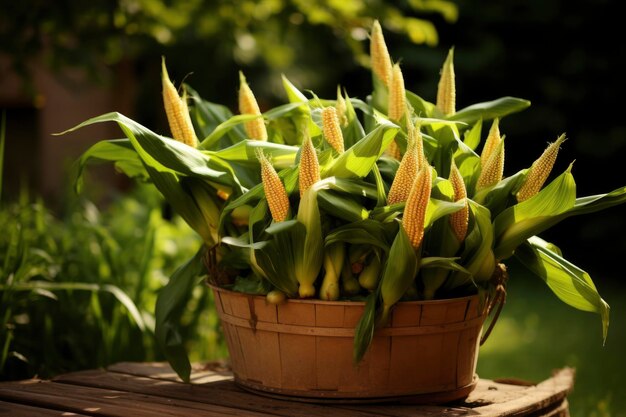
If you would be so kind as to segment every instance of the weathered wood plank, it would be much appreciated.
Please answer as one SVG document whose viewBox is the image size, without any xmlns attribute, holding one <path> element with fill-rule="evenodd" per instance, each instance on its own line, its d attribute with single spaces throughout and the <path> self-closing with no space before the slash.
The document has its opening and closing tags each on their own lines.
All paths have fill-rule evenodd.
<svg viewBox="0 0 626 417">
<path fill-rule="evenodd" d="M 516 399 L 502 403 L 496 403 L 474 409 L 486 415 L 495 415 L 501 417 L 509 417 L 526 416 L 532 413 L 553 407 L 557 404 L 561 404 L 566 398 L 568 393 L 572 390 L 575 372 L 572 368 L 565 368 L 555 372 L 552 378 L 546 380 L 535 386 L 527 387 L 524 392 L 525 395 Z"/>
<path fill-rule="evenodd" d="M 79 414 L 63 410 L 56 410 L 36 407 L 15 403 L 0 401 L 0 415 L 10 417 L 31 417 L 35 416 L 48 417 L 56 416 L 57 417 L 61 416 L 66 417 L 80 417 L 87 416 L 84 414 Z"/>
<path fill-rule="evenodd" d="M 143 363 L 133 362 L 121 362 L 112 365 L 107 368 L 108 371 L 147 377 L 149 378 L 182 382 L 182 381 L 169 365 L 169 364 L 161 362 L 147 362 Z M 223 380 L 232 380 L 233 376 L 229 366 L 225 361 L 214 361 L 203 364 L 192 364 L 191 383 L 196 384 L 201 384 Z"/>
<path fill-rule="evenodd" d="M 46 381 L 31 381 L 0 384 L 0 399 L 44 408 L 68 410 L 72 412 L 98 416 L 131 416 L 135 417 L 164 416 L 229 416 L 251 416 L 266 417 L 272 414 L 243 411 L 237 408 L 229 408 L 200 402 L 188 401 L 177 398 L 165 398 L 155 395 L 145 395 L 117 390 L 95 388 L 75 385 L 68 389 L 69 385 Z"/>
<path fill-rule="evenodd" d="M 168 380 L 161 380 L 142 376 L 102 371 L 82 371 L 59 376 L 53 381 L 60 383 L 114 390 L 145 395 L 159 396 L 163 398 L 184 400 L 200 403 L 217 405 L 245 412 L 257 412 L 290 417 L 351 417 L 372 417 L 372 414 L 383 416 L 388 414 L 369 411 L 365 409 L 359 410 L 347 410 L 335 407 L 286 401 L 269 398 L 250 393 L 240 389 L 231 381 L 220 381 L 207 384 L 185 384 Z"/>
</svg>

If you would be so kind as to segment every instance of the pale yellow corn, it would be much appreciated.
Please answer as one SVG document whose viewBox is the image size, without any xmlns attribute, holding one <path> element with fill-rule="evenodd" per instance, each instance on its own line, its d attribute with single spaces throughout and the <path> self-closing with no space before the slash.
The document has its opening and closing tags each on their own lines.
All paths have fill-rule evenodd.
<svg viewBox="0 0 626 417">
<path fill-rule="evenodd" d="M 322 119 L 323 133 L 326 140 L 339 154 L 344 153 L 344 140 L 338 117 L 337 111 L 335 107 L 327 107 L 322 110 Z"/>
<path fill-rule="evenodd" d="M 409 141 L 414 141 L 416 150 L 417 160 L 417 166 L 418 170 L 429 165 L 424 153 L 423 140 L 420 124 L 412 125 L 410 121 L 407 122 Z"/>
<path fill-rule="evenodd" d="M 491 126 L 485 143 L 481 155 L 481 165 L 484 167 L 487 163 L 493 152 L 497 147 L 501 141 L 501 136 L 499 128 L 499 119 L 495 118 Z"/>
<path fill-rule="evenodd" d="M 533 163 L 528 172 L 524 183 L 516 195 L 518 201 L 522 202 L 535 195 L 539 192 L 550 174 L 555 162 L 561 145 L 566 138 L 563 133 L 555 142 L 550 144 L 539 158 Z"/>
<path fill-rule="evenodd" d="M 256 99 L 252 91 L 246 81 L 245 77 L 241 71 L 240 74 L 239 105 L 239 110 L 241 114 L 261 115 L 261 113 Z M 246 122 L 244 125 L 246 133 L 250 139 L 265 141 L 268 139 L 267 130 L 263 118 L 259 116 L 259 118 Z"/>
<path fill-rule="evenodd" d="M 456 110 L 456 98 L 455 75 L 453 61 L 453 54 L 454 50 L 451 48 L 441 70 L 440 79 L 438 85 L 436 107 L 446 116 L 454 114 Z"/>
<path fill-rule="evenodd" d="M 416 137 L 415 128 L 410 120 L 407 120 L 408 139 L 407 142 L 407 150 L 402 159 L 399 166 L 389 191 L 387 202 L 389 205 L 407 201 L 410 192 L 413 184 L 416 178 L 419 167 L 418 156 L 418 149 Z M 421 140 L 421 134 L 419 139 Z"/>
<path fill-rule="evenodd" d="M 425 217 L 430 197 L 432 185 L 432 174 L 429 166 L 425 166 L 419 171 L 413 184 L 405 206 L 404 213 L 402 221 L 402 225 L 407 234 L 413 248 L 417 250 L 420 246 L 422 242 L 424 234 L 424 225 Z"/>
<path fill-rule="evenodd" d="M 504 138 L 503 136 L 496 149 L 494 149 L 486 164 L 482 166 L 480 174 L 477 183 L 477 189 L 480 190 L 494 185 L 501 181 L 503 177 L 504 159 Z"/>
<path fill-rule="evenodd" d="M 337 88 L 337 96 L 335 108 L 336 108 L 337 116 L 342 127 L 346 127 L 348 125 L 347 108 L 346 101 L 341 92 L 339 86 Z"/>
<path fill-rule="evenodd" d="M 453 159 L 452 163 L 449 181 L 451 182 L 454 192 L 454 201 L 464 201 L 465 203 L 464 207 L 450 216 L 450 223 L 454 234 L 458 241 L 461 242 L 465 239 L 468 229 L 469 215 L 469 206 L 467 200 L 467 193 L 465 184 L 462 176 Z"/>
<path fill-rule="evenodd" d="M 319 164 L 316 152 L 310 137 L 306 135 L 301 148 L 301 152 L 299 170 L 299 181 L 300 197 L 302 197 L 305 191 L 309 189 L 315 183 L 320 180 L 320 173 Z"/>
<path fill-rule="evenodd" d="M 389 156 L 397 160 L 401 160 L 402 156 L 401 151 L 395 140 L 396 139 L 393 139 L 388 146 L 384 151 L 385 155 Z"/>
<path fill-rule="evenodd" d="M 391 60 L 384 38 L 381 27 L 377 19 L 375 20 L 372 28 L 370 44 L 370 53 L 372 70 L 377 77 L 387 86 L 389 86 L 392 71 Z"/>
<path fill-rule="evenodd" d="M 290 206 L 287 192 L 283 183 L 272 165 L 265 155 L 260 150 L 257 155 L 261 165 L 261 175 L 264 192 L 272 217 L 275 222 L 280 222 L 286 220 Z"/>
<path fill-rule="evenodd" d="M 186 92 L 183 93 L 183 97 L 181 98 L 169 77 L 167 71 L 164 58 L 162 61 L 162 78 L 163 98 L 164 106 L 170 129 L 173 139 L 193 147 L 197 147 L 198 141 L 191 120 L 186 100 Z"/>
<path fill-rule="evenodd" d="M 406 94 L 403 76 L 399 64 L 395 64 L 393 67 L 390 81 L 388 109 L 388 116 L 391 121 L 399 122 L 406 110 Z"/>
</svg>

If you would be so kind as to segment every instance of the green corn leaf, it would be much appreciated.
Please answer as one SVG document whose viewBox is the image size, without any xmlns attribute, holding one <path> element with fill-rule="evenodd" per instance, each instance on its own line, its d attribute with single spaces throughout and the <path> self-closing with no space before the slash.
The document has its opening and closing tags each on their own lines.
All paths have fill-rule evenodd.
<svg viewBox="0 0 626 417">
<path fill-rule="evenodd" d="M 473 200 L 488 208 L 492 214 L 493 217 L 495 217 L 508 207 L 516 204 L 517 200 L 515 194 L 526 178 L 527 170 L 523 170 L 510 177 L 504 179 L 493 186 L 481 190 L 474 194 Z"/>
<path fill-rule="evenodd" d="M 191 296 L 192 289 L 202 280 L 201 276 L 205 274 L 204 265 L 202 260 L 205 255 L 206 250 L 204 246 L 189 261 L 174 272 L 167 285 L 163 287 L 158 295 L 155 310 L 155 337 L 169 363 L 183 381 L 189 382 L 191 367 L 184 344 L 184 338 L 180 330 L 181 317 Z"/>
<path fill-rule="evenodd" d="M 470 149 L 475 150 L 481 142 L 481 138 L 483 119 L 479 118 L 474 125 L 470 129 L 465 131 L 463 141 Z"/>
<path fill-rule="evenodd" d="M 322 169 L 322 177 L 329 177 L 334 176 L 342 178 L 361 178 L 366 176 L 372 170 L 373 166 L 384 151 L 395 137 L 399 129 L 396 125 L 386 122 L 382 122 L 379 126 L 329 164 Z"/>
<path fill-rule="evenodd" d="M 311 187 L 304 194 L 300 202 L 297 215 L 297 220 L 304 226 L 303 233 L 293 233 L 294 239 L 293 243 L 295 266 L 295 275 L 300 285 L 299 290 L 301 297 L 314 296 L 315 292 L 313 285 L 321 268 L 323 262 L 324 248 L 322 234 L 320 214 L 317 202 L 317 188 Z"/>
<path fill-rule="evenodd" d="M 224 135 L 236 126 L 249 121 L 262 117 L 258 115 L 242 114 L 244 115 L 236 115 L 231 117 L 227 120 L 216 126 L 214 130 L 202 140 L 198 146 L 199 149 L 204 149 L 206 150 L 214 148 L 219 149 L 216 145 Z"/>
<path fill-rule="evenodd" d="M 398 226 L 398 231 L 389 252 L 380 283 L 380 291 L 382 299 L 382 310 L 380 323 L 383 325 L 387 324 L 391 307 L 397 303 L 406 292 L 415 279 L 418 270 L 420 266 L 420 254 L 413 249 L 408 236 L 402 226 Z"/>
<path fill-rule="evenodd" d="M 116 168 L 129 177 L 133 178 L 138 177 L 142 179 L 147 179 L 148 175 L 137 153 L 133 147 L 129 139 L 119 139 L 115 140 L 110 140 L 100 141 L 93 145 L 86 151 L 85 151 L 77 162 L 78 166 L 75 183 L 75 188 L 78 194 L 82 191 L 84 170 L 87 164 L 95 162 L 113 162 Z"/>
<path fill-rule="evenodd" d="M 576 198 L 576 186 L 571 171 L 571 164 L 568 169 L 537 194 L 529 199 L 506 209 L 495 218 L 494 225 L 496 240 L 494 252 L 497 259 L 502 260 L 512 255 L 516 247 L 531 237 L 545 230 L 564 217 L 567 212 L 575 206 Z"/>
<path fill-rule="evenodd" d="M 389 245 L 386 236 L 387 232 L 383 224 L 380 222 L 369 219 L 365 219 L 344 225 L 336 228 L 325 237 L 325 245 L 328 246 L 339 242 L 343 242 L 353 244 L 363 244 L 379 248 L 388 253 Z"/>
<path fill-rule="evenodd" d="M 241 193 L 245 191 L 234 174 L 230 166 L 217 158 L 211 158 L 196 149 L 174 140 L 158 135 L 136 122 L 117 112 L 113 112 L 92 118 L 62 133 L 67 133 L 96 123 L 109 122 L 116 122 L 128 138 L 144 163 L 154 167 L 159 166 L 171 171 L 189 176 L 194 176 L 232 187 Z"/>
<path fill-rule="evenodd" d="M 425 217 L 424 223 L 424 227 L 427 228 L 431 226 L 434 222 L 443 217 L 453 213 L 463 208 L 465 205 L 464 201 L 453 202 L 432 198 L 429 201 Z"/>
<path fill-rule="evenodd" d="M 267 120 L 272 121 L 283 117 L 287 117 L 293 114 L 294 110 L 299 109 L 302 104 L 299 100 L 295 102 L 291 102 L 273 108 L 264 113 L 263 112 L 263 117 Z"/>
<path fill-rule="evenodd" d="M 354 363 L 359 363 L 362 359 L 370 345 L 373 339 L 376 321 L 376 313 L 380 297 L 380 291 L 378 290 L 373 292 L 367 297 L 363 314 L 360 319 L 355 330 L 353 353 L 353 359 Z"/>
<path fill-rule="evenodd" d="M 342 131 L 344 139 L 344 145 L 346 149 L 350 148 L 365 136 L 365 131 L 358 117 L 357 117 L 354 105 L 356 103 L 361 103 L 365 105 L 362 101 L 350 98 L 347 93 L 344 93 L 344 97 L 346 104 L 346 116 L 348 120 L 348 126 L 342 127 Z"/>
<path fill-rule="evenodd" d="M 425 257 L 421 259 L 420 268 L 423 269 L 429 269 L 434 268 L 460 272 L 468 276 L 471 276 L 471 273 L 457 262 L 460 258 L 456 257 Z"/>
<path fill-rule="evenodd" d="M 549 243 L 535 236 L 530 238 L 527 242 L 519 246 L 515 253 L 516 258 L 522 262 L 529 270 L 546 282 L 552 291 L 565 303 L 580 310 L 597 313 L 601 316 L 603 339 L 606 340 L 609 323 L 609 306 L 600 296 L 589 274 L 571 263 L 552 250 Z"/>
<path fill-rule="evenodd" d="M 219 125 L 228 121 L 233 115 L 229 108 L 223 105 L 209 102 L 201 98 L 198 93 L 189 86 L 185 84 L 185 88 L 190 97 L 193 104 L 190 108 L 190 112 L 196 131 L 200 133 L 200 137 L 206 137 L 216 130 Z M 241 125 L 233 125 L 219 141 L 220 142 L 214 144 L 214 149 L 219 149 L 224 148 L 245 139 L 247 136 L 244 129 Z"/>
<path fill-rule="evenodd" d="M 447 117 L 448 120 L 461 121 L 471 125 L 481 119 L 485 121 L 493 119 L 497 117 L 500 118 L 513 113 L 521 111 L 529 107 L 531 103 L 527 100 L 513 97 L 503 97 L 492 101 L 479 103 L 466 107 Z"/>
<path fill-rule="evenodd" d="M 192 196 L 187 192 L 183 188 L 178 177 L 173 173 L 169 171 L 160 171 L 148 165 L 144 165 L 154 184 L 164 197 L 171 205 L 175 212 L 179 214 L 195 232 L 200 235 L 207 244 L 213 244 L 213 232 L 205 221 L 202 213 Z"/>
<path fill-rule="evenodd" d="M 244 140 L 225 149 L 205 153 L 210 156 L 214 155 L 225 161 L 251 165 L 255 168 L 255 171 L 260 171 L 259 164 L 256 154 L 257 150 L 261 149 L 265 155 L 269 156 L 274 167 L 279 170 L 293 166 L 295 162 L 296 155 L 299 149 L 298 147 L 255 140 Z"/>
<path fill-rule="evenodd" d="M 434 104 L 423 99 L 416 94 L 407 90 L 406 93 L 406 97 L 408 102 L 412 107 L 417 115 L 420 117 L 430 117 L 443 118 L 443 114 L 438 110 Z"/>
<path fill-rule="evenodd" d="M 321 190 L 318 194 L 318 202 L 319 206 L 323 211 L 332 215 L 333 216 L 349 222 L 359 221 L 368 217 L 369 213 L 363 206 L 350 195 L 348 195 L 330 190 Z"/>
</svg>

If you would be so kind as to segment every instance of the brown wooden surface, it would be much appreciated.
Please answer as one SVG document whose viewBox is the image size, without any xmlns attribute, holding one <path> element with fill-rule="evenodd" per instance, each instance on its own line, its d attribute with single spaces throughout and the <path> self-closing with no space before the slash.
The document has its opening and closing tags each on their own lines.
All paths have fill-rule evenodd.
<svg viewBox="0 0 626 417">
<path fill-rule="evenodd" d="M 62 375 L 50 381 L 32 380 L 0 383 L 0 416 L 129 416 L 133 417 L 154 416 L 211 416 L 360 417 L 384 416 L 403 417 L 456 416 L 543 416 L 547 417 L 568 416 L 567 395 L 573 386 L 574 373 L 573 369 L 563 369 L 555 372 L 552 377 L 536 385 L 521 384 L 511 380 L 499 382 L 480 379 L 475 391 L 463 402 L 437 406 L 386 404 L 312 404 L 265 397 L 245 391 L 236 386 L 226 364 L 220 361 L 202 366 L 195 365 L 192 375 L 192 384 L 183 384 L 168 365 L 161 363 L 121 363 L 111 366 L 106 370 L 89 370 Z"/>
</svg>

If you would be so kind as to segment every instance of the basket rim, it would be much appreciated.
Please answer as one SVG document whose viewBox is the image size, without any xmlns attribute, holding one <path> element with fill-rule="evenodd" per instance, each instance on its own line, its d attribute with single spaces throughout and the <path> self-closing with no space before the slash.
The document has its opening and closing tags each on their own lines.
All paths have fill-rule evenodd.
<svg viewBox="0 0 626 417">
<path fill-rule="evenodd" d="M 481 297 L 477 292 L 476 294 L 460 297 L 442 299 L 428 300 L 402 301 L 396 303 L 396 306 L 402 305 L 406 306 L 417 305 L 430 305 L 447 304 L 461 302 L 467 302 L 474 299 L 478 299 Z M 365 305 L 365 301 L 329 301 L 317 299 L 307 299 L 287 298 L 285 303 L 310 304 L 336 306 L 354 306 Z M 265 295 L 260 295 L 234 291 L 208 282 L 205 284 L 216 291 L 238 295 L 252 298 L 265 299 Z"/>
</svg>

